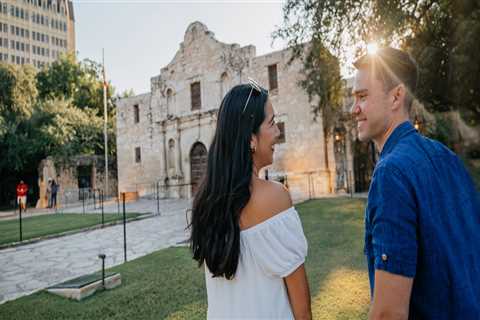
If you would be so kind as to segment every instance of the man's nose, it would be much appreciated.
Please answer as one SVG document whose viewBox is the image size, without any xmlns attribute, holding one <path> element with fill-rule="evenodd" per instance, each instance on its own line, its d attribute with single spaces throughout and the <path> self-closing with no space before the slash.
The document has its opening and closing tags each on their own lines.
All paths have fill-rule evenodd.
<svg viewBox="0 0 480 320">
<path fill-rule="evenodd" d="M 360 109 L 361 111 L 359 104 L 356 102 L 354 102 L 351 107 L 350 110 L 350 114 L 353 115 L 360 113 Z"/>
</svg>

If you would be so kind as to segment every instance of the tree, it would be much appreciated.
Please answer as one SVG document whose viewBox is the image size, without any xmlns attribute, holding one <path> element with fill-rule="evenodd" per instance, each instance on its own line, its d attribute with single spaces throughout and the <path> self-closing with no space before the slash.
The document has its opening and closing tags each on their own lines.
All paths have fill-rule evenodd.
<svg viewBox="0 0 480 320">
<path fill-rule="evenodd" d="M 375 41 L 382 45 L 393 45 L 398 46 L 410 52 L 420 65 L 420 79 L 418 97 L 431 111 L 459 110 L 469 125 L 480 125 L 480 60 L 478 54 L 480 47 L 480 3 L 475 0 L 390 0 L 386 1 L 370 0 L 361 1 L 357 0 L 334 1 L 328 0 L 288 0 L 284 7 L 284 23 L 273 35 L 288 40 L 289 46 L 295 46 L 306 41 L 318 41 L 323 44 L 344 63 L 350 59 L 349 54 L 359 55 L 364 52 L 367 43 Z"/>
<path fill-rule="evenodd" d="M 64 54 L 49 67 L 44 69 L 38 73 L 37 77 L 39 92 L 39 96 L 41 100 L 49 100 L 58 98 L 71 99 L 76 107 L 83 109 L 91 109 L 95 110 L 97 114 L 103 116 L 104 111 L 103 98 L 103 89 L 102 66 L 94 61 L 87 59 L 81 62 L 77 62 L 73 54 Z M 114 109 L 112 101 L 115 89 L 109 84 L 107 86 L 107 109 L 110 116 Z"/>
<path fill-rule="evenodd" d="M 290 24 L 289 16 L 292 10 L 294 11 L 299 8 L 294 7 L 295 3 L 292 1 L 287 3 L 284 9 L 284 18 L 285 26 L 274 33 L 274 38 L 282 38 L 288 40 L 288 44 L 293 53 L 292 60 L 300 58 L 304 64 L 303 72 L 304 78 L 300 81 L 299 85 L 306 90 L 309 97 L 310 102 L 313 102 L 312 111 L 316 122 L 319 118 L 322 123 L 324 142 L 324 155 L 325 167 L 329 177 L 329 190 L 332 190 L 328 147 L 330 139 L 333 134 L 333 128 L 341 113 L 343 93 L 343 84 L 340 72 L 340 61 L 325 45 L 325 40 L 316 33 L 312 33 L 307 35 L 308 31 L 300 21 Z M 308 17 L 311 12 L 304 12 Z"/>
<path fill-rule="evenodd" d="M 14 199 L 15 185 L 22 178 L 33 187 L 37 187 L 37 168 L 40 161 L 49 155 L 61 160 L 80 154 L 104 154 L 103 119 L 103 82 L 100 65 L 92 61 L 76 62 L 72 56 L 64 56 L 50 66 L 38 72 L 29 65 L 20 66 L 0 64 L 0 155 L 0 175 L 3 179 L 0 188 L 0 204 L 5 204 Z M 116 152 L 114 99 L 109 99 L 108 110 L 109 121 L 107 126 L 109 139 L 108 153 L 114 157 Z M 108 96 L 113 97 L 114 89 L 108 85 Z"/>
</svg>

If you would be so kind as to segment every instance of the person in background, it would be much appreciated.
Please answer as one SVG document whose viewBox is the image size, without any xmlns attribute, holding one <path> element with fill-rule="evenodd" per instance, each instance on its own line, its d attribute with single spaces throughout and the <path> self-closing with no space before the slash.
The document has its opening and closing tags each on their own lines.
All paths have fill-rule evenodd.
<svg viewBox="0 0 480 320">
<path fill-rule="evenodd" d="M 29 185 L 25 184 L 23 180 L 20 180 L 20 181 L 16 188 L 17 201 L 17 205 L 18 203 L 20 209 L 24 212 L 26 212 L 26 204 L 27 198 L 28 186 Z"/>
<path fill-rule="evenodd" d="M 57 194 L 60 186 L 59 185 L 56 181 L 56 180 L 53 179 L 52 181 L 51 188 L 51 208 L 57 208 Z"/>
</svg>

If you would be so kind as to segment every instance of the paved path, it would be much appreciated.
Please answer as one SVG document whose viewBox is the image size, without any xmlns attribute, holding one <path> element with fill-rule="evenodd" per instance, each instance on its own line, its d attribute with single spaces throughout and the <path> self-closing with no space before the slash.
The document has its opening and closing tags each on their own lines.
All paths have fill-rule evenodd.
<svg viewBox="0 0 480 320">
<path fill-rule="evenodd" d="M 106 254 L 106 268 L 121 264 L 124 260 L 123 243 L 123 224 L 110 227 L 43 241 L 31 244 L 0 250 L 0 304 L 76 277 L 101 270 L 101 261 L 97 255 L 101 253 Z M 161 249 L 175 245 L 187 239 L 188 235 L 186 229 L 186 209 L 190 207 L 190 202 L 186 200 L 160 200 L 161 214 L 142 220 L 127 223 L 127 259 L 132 260 Z M 126 212 L 156 212 L 157 206 L 155 201 L 142 200 L 127 204 Z M 105 207 L 105 212 L 117 212 L 117 203 Z M 71 208 L 66 211 L 79 212 L 77 208 Z"/>
</svg>

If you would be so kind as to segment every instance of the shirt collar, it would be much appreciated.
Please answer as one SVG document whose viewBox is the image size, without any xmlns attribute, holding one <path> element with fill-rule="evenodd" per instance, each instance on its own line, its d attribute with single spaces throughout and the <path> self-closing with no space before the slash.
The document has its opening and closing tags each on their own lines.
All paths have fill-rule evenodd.
<svg viewBox="0 0 480 320">
<path fill-rule="evenodd" d="M 382 158 L 392 151 L 401 138 L 413 132 L 416 132 L 416 130 L 413 126 L 409 121 L 405 121 L 395 128 L 394 130 L 388 138 L 380 154 L 380 158 Z"/>
</svg>

